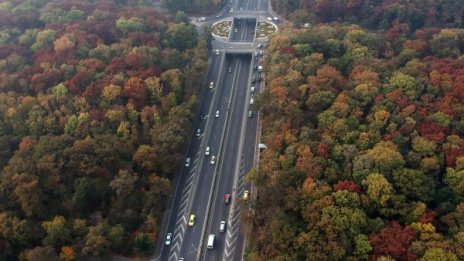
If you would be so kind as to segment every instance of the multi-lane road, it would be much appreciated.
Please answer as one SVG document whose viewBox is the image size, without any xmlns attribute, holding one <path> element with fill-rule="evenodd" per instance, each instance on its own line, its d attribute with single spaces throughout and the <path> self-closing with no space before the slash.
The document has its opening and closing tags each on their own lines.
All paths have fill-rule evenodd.
<svg viewBox="0 0 464 261">
<path fill-rule="evenodd" d="M 243 209 L 248 207 L 248 201 L 243 200 L 244 191 L 251 191 L 250 185 L 245 183 L 244 177 L 255 162 L 257 143 L 258 114 L 254 109 L 253 101 L 260 88 L 260 81 L 252 83 L 252 78 L 259 78 L 255 67 L 262 57 L 256 58 L 255 30 L 258 16 L 267 11 L 267 0 L 237 0 L 229 4 L 236 10 L 227 16 L 236 15 L 230 35 L 229 42 L 213 41 L 213 51 L 210 57 L 206 81 L 201 96 L 201 100 L 198 116 L 195 121 L 192 137 L 185 157 L 190 159 L 188 166 L 184 166 L 177 181 L 175 190 L 160 233 L 154 260 L 176 261 L 181 259 L 188 260 L 243 260 L 246 234 L 240 218 Z M 214 249 L 207 249 L 208 234 L 215 234 Z M 219 231 L 220 222 L 225 220 L 226 228 L 224 232 Z M 169 245 L 165 244 L 165 238 L 168 233 L 173 234 Z M 231 195 L 230 204 L 225 204 L 224 198 L 227 193 Z M 192 227 L 189 223 L 190 216 L 195 214 L 195 221 Z M 209 155 L 205 152 L 209 148 Z M 211 162 L 214 155 L 215 161 Z"/>
</svg>

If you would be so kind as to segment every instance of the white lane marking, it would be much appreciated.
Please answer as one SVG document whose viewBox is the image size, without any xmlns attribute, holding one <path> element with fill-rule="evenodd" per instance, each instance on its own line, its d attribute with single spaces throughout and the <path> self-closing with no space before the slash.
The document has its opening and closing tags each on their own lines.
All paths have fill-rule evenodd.
<svg viewBox="0 0 464 261">
<path fill-rule="evenodd" d="M 177 253 L 175 252 L 171 254 L 169 258 L 170 261 L 172 260 L 175 261 L 177 260 Z"/>
</svg>

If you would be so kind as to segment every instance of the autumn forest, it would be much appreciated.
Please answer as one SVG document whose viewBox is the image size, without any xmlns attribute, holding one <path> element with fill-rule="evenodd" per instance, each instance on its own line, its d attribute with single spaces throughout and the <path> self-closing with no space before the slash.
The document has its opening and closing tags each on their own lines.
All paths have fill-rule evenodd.
<svg viewBox="0 0 464 261">
<path fill-rule="evenodd" d="M 252 170 L 247 177 L 258 189 L 258 198 L 248 221 L 253 227 L 253 241 L 247 255 L 248 260 L 413 260 L 436 261 L 464 260 L 464 73 L 464 6 L 462 1 L 384 0 L 369 1 L 357 0 L 308 0 L 290 1 L 272 1 L 276 10 L 290 20 L 279 33 L 270 39 L 265 67 L 266 77 L 266 89 L 258 101 L 263 117 L 263 141 L 268 147 L 261 152 L 259 169 Z"/>
<path fill-rule="evenodd" d="M 100 1 L 70 0 L 64 1 L 13 0 L 0 2 L 0 260 L 73 260 L 78 257 L 108 255 L 143 256 L 152 254 L 166 200 L 171 193 L 171 179 L 182 164 L 184 147 L 189 137 L 193 115 L 198 102 L 197 96 L 207 67 L 207 37 L 198 34 L 185 15 L 170 16 L 136 1 Z"/>
<path fill-rule="evenodd" d="M 243 217 L 251 229 L 244 260 L 252 261 L 397 260 L 449 261 L 464 260 L 464 22 L 464 4 L 458 0 L 270 0 L 275 11 L 286 20 L 268 42 L 264 66 L 266 87 L 256 100 L 263 126 L 261 140 L 268 147 L 260 152 L 259 166 L 248 173 L 247 180 L 253 184 L 257 197 Z M 160 2 L 173 12 L 162 12 L 146 0 L 0 0 L 0 261 L 76 260 L 91 257 L 120 256 L 142 258 L 152 255 L 155 243 L 164 235 L 158 234 L 165 205 L 172 193 L 171 188 L 182 162 L 199 102 L 199 94 L 206 73 L 210 35 L 197 30 L 183 11 L 193 14 L 215 13 L 222 1 L 208 0 L 166 0 Z"/>
</svg>

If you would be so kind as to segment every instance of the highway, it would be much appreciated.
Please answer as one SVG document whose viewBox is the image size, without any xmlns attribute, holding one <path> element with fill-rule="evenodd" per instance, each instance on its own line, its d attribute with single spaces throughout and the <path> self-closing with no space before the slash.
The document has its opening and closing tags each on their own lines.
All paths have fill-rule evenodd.
<svg viewBox="0 0 464 261">
<path fill-rule="evenodd" d="M 235 41 L 242 42 L 251 42 L 254 40 L 256 25 L 256 20 L 255 18 L 251 19 L 247 18 L 243 19 L 235 18 L 233 24 L 232 32 L 230 34 L 230 41 L 235 42 Z"/>
<path fill-rule="evenodd" d="M 207 76 L 202 90 L 200 104 L 196 119 L 193 124 L 192 136 L 185 157 L 190 159 L 189 167 L 184 166 L 177 181 L 159 234 L 159 239 L 153 260 L 176 261 L 182 258 L 186 260 L 243 260 L 246 234 L 240 219 L 243 210 L 247 209 L 249 204 L 241 199 L 245 190 L 251 191 L 250 185 L 245 183 L 244 176 L 255 163 L 257 139 L 258 114 L 249 102 L 259 91 L 259 82 L 251 84 L 252 75 L 257 74 L 254 68 L 261 58 L 255 60 L 256 46 L 254 35 L 257 18 L 235 19 L 229 42 L 213 40 L 213 51 L 210 56 Z M 267 6 L 267 0 L 236 0 L 232 5 L 243 5 L 243 13 Z M 208 234 L 216 234 L 214 249 L 206 249 Z M 219 223 L 224 220 L 227 224 L 225 232 L 219 232 Z M 231 204 L 224 204 L 224 194 L 231 194 Z M 164 244 L 167 233 L 173 234 L 170 244 Z M 192 214 L 196 217 L 194 225 L 189 226 L 189 219 Z M 255 16 L 266 11 L 257 9 Z M 251 85 L 256 86 L 253 94 L 250 90 Z M 249 111 L 254 111 L 249 118 Z M 206 155 L 207 146 L 210 154 Z M 213 155 L 216 160 L 211 162 Z"/>
</svg>

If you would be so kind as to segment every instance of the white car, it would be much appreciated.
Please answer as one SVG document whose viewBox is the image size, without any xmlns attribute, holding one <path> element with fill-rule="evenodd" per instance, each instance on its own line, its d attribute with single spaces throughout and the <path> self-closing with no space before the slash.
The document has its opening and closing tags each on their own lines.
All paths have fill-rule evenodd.
<svg viewBox="0 0 464 261">
<path fill-rule="evenodd" d="M 165 244 L 165 245 L 169 246 L 171 243 L 172 237 L 172 233 L 168 233 L 166 237 Z"/>
<path fill-rule="evenodd" d="M 225 233 L 226 227 L 226 222 L 224 221 L 220 221 L 220 225 L 219 232 L 223 233 L 224 231 Z"/>
<path fill-rule="evenodd" d="M 253 105 L 254 101 L 254 99 L 252 98 L 250 98 L 250 103 L 248 104 Z"/>
<path fill-rule="evenodd" d="M 184 166 L 187 167 L 191 166 L 190 165 L 190 157 L 189 157 L 187 158 L 186 158 Z"/>
<path fill-rule="evenodd" d="M 211 163 L 213 165 L 214 165 L 216 161 L 216 157 L 213 155 L 211 158 L 210 164 Z"/>
<path fill-rule="evenodd" d="M 217 54 L 215 55 L 219 55 L 219 49 L 216 49 L 215 53 Z"/>
<path fill-rule="evenodd" d="M 201 135 L 201 129 L 197 129 L 196 134 L 197 137 L 200 137 Z"/>
<path fill-rule="evenodd" d="M 209 156 L 210 154 L 210 146 L 207 146 L 205 150 L 205 156 Z"/>
<path fill-rule="evenodd" d="M 267 20 L 272 21 L 273 20 L 272 17 L 267 17 Z"/>
<path fill-rule="evenodd" d="M 209 88 L 214 88 L 214 82 L 210 82 L 209 84 Z"/>
<path fill-rule="evenodd" d="M 251 118 L 252 118 L 253 114 L 253 112 L 251 111 L 248 112 L 248 117 Z"/>
<path fill-rule="evenodd" d="M 218 118 L 219 116 L 219 110 L 217 110 L 215 114 L 215 117 Z"/>
<path fill-rule="evenodd" d="M 252 86 L 250 88 L 250 93 L 254 93 L 255 92 L 255 88 L 256 87 Z"/>
</svg>

